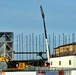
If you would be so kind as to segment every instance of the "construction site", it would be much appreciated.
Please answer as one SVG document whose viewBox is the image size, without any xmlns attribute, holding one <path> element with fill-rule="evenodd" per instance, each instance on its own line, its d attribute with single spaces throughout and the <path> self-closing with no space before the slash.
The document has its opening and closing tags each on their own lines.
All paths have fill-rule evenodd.
<svg viewBox="0 0 76 75">
<path fill-rule="evenodd" d="M 44 33 L 37 35 L 34 34 L 34 33 L 27 35 L 25 35 L 22 33 L 17 36 L 16 37 L 14 40 L 14 33 L 12 32 L 0 32 L 0 57 L 1 55 L 0 59 L 2 59 L 2 57 L 4 57 L 8 59 L 6 60 L 2 60 L 5 61 L 8 63 L 8 68 L 11 68 L 11 70 L 13 66 L 14 67 L 13 70 L 15 70 L 16 64 L 23 63 L 27 64 L 26 65 L 26 67 L 31 65 L 32 66 L 36 66 L 43 67 L 45 64 L 46 59 L 47 61 L 46 47 L 44 35 Z M 58 36 L 55 36 L 54 32 L 51 37 L 49 33 L 48 37 L 49 47 L 51 49 L 50 52 L 50 58 L 55 57 L 65 56 L 70 55 L 76 54 L 76 46 L 75 37 L 75 33 L 73 33 L 70 37 L 70 35 L 67 37 L 68 36 L 63 33 L 63 37 L 62 35 L 63 38 L 60 37 L 60 33 Z M 6 67 L 4 67 L 0 66 L 0 69 L 7 70 Z M 15 46 L 14 44 L 15 41 Z"/>
<path fill-rule="evenodd" d="M 0 75 L 6 75 L 15 74 L 19 74 L 17 73 L 24 75 L 24 74 L 28 75 L 32 74 L 33 75 L 46 75 L 46 72 L 44 71 L 54 71 L 58 73 L 58 75 L 74 75 L 75 72 L 76 74 L 76 50 L 75 33 L 74 33 L 67 35 L 65 33 L 59 34 L 58 35 L 54 33 L 51 34 L 53 35 L 48 34 L 47 36 L 47 33 L 45 19 L 44 11 L 43 10 L 42 5 L 40 5 L 40 9 L 43 23 L 44 29 L 44 33 L 39 34 L 37 35 L 33 33 L 31 34 L 25 35 L 25 33 L 18 34 L 16 37 L 13 32 L 0 32 Z M 38 72 L 38 73 L 36 72 L 37 70 Z"/>
</svg>

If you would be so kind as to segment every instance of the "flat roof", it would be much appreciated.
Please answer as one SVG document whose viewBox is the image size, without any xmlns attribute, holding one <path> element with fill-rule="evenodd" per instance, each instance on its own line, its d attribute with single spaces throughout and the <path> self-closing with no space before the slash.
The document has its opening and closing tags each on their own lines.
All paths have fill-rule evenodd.
<svg viewBox="0 0 76 75">
<path fill-rule="evenodd" d="M 64 44 L 66 45 L 61 45 L 53 49 L 58 49 L 56 48 L 67 46 L 72 45 L 76 45 L 76 42 L 72 42 L 74 43 Z"/>
</svg>

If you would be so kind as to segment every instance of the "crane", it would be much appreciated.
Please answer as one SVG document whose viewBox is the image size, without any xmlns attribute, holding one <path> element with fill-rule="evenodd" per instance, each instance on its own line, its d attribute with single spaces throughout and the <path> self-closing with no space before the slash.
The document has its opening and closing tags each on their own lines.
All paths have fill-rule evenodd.
<svg viewBox="0 0 76 75">
<path fill-rule="evenodd" d="M 48 63 L 50 62 L 50 49 L 48 41 L 46 28 L 45 19 L 45 15 L 41 4 L 40 3 L 40 8 L 43 21 L 44 29 L 45 38 L 46 44 L 46 49 L 47 53 Z"/>
</svg>

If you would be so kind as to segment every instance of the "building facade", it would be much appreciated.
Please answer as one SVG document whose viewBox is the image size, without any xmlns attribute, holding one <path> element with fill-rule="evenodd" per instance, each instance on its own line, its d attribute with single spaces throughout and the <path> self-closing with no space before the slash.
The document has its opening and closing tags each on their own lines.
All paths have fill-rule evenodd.
<svg viewBox="0 0 76 75">
<path fill-rule="evenodd" d="M 68 68 L 68 69 L 72 68 L 72 69 L 76 68 L 76 56 L 75 55 L 71 55 L 69 56 L 64 56 L 52 58 L 50 58 L 50 67 L 59 68 L 66 68 L 64 69 Z"/>
<path fill-rule="evenodd" d="M 69 55 L 76 54 L 76 42 L 75 42 L 73 43 L 72 43 L 64 45 L 59 46 L 53 49 L 55 49 L 54 55 L 56 56 L 60 56 Z"/>
</svg>

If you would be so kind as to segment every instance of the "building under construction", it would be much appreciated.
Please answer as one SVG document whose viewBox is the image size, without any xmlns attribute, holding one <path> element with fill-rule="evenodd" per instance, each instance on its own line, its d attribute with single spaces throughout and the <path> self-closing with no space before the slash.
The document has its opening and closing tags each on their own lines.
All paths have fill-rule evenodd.
<svg viewBox="0 0 76 75">
<path fill-rule="evenodd" d="M 13 36 L 14 38 L 13 32 L 0 32 L 0 56 L 2 56 L 6 57 L 10 60 L 13 59 L 14 54 L 13 53 L 13 38 L 14 40 Z"/>
<path fill-rule="evenodd" d="M 54 55 L 57 56 L 62 56 L 69 55 L 76 54 L 76 42 L 72 43 L 64 45 L 59 46 L 53 49 L 55 49 L 55 51 Z"/>
</svg>

